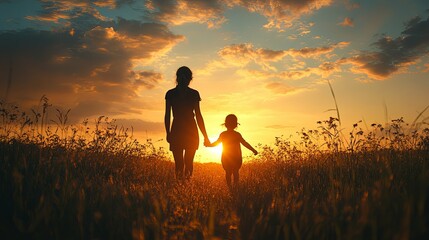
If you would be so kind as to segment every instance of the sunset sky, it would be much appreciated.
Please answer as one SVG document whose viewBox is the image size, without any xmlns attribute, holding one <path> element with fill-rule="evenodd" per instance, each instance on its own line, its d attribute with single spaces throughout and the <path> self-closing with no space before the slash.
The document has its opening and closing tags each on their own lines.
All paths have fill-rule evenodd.
<svg viewBox="0 0 429 240">
<path fill-rule="evenodd" d="M 324 120 L 336 113 L 327 110 L 336 108 L 327 82 L 332 83 L 345 129 L 361 119 L 369 125 L 374 122 L 381 123 L 401 117 L 411 123 L 429 103 L 429 2 L 425 0 L 362 1 L 344 0 L 267 0 L 151 0 L 0 0 L 0 98 L 27 108 L 37 105 L 41 96 L 46 95 L 54 106 L 61 109 L 71 109 L 71 123 L 76 124 L 87 118 L 91 120 L 103 115 L 117 119 L 118 123 L 134 127 L 140 140 L 153 139 L 157 146 L 166 146 L 165 137 L 163 122 L 166 90 L 175 87 L 175 71 L 184 64 L 193 70 L 194 77 L 190 87 L 198 90 L 202 98 L 201 107 L 210 138 L 214 141 L 222 130 L 225 116 L 235 112 L 241 125 L 237 129 L 251 145 L 273 143 L 276 136 L 288 136 L 303 128 L 315 128 L 317 120 Z M 201 146 L 197 154 L 201 161 L 221 161 Z M 429 112 L 425 112 L 423 118 L 429 116 Z"/>
</svg>

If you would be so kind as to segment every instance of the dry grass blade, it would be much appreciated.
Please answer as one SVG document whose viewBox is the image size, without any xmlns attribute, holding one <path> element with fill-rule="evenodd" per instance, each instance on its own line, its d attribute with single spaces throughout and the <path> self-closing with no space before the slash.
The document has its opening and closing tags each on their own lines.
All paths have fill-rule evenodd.
<svg viewBox="0 0 429 240">
<path fill-rule="evenodd" d="M 5 96 L 5 100 L 7 101 L 8 99 L 11 86 L 12 82 L 13 67 L 12 62 L 12 58 L 10 61 L 10 66 L 9 70 L 8 79 Z"/>
<path fill-rule="evenodd" d="M 416 124 L 418 120 L 429 107 L 429 105 L 421 111 L 414 120 L 411 125 L 411 127 L 415 127 Z"/>
<path fill-rule="evenodd" d="M 331 93 L 334 100 L 335 106 L 336 111 L 338 120 L 339 122 L 340 127 L 341 125 L 341 121 L 340 114 L 336 98 L 333 88 L 329 80 L 327 80 L 328 84 L 330 88 Z"/>
<path fill-rule="evenodd" d="M 385 101 L 383 101 L 383 106 L 385 121 L 385 127 L 387 128 L 389 126 L 389 122 L 388 109 L 387 105 Z"/>
</svg>

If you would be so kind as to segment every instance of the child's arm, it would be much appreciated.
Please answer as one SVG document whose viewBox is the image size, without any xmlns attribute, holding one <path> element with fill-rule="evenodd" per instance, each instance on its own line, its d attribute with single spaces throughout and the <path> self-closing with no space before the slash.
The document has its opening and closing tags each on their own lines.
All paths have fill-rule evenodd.
<svg viewBox="0 0 429 240">
<path fill-rule="evenodd" d="M 251 145 L 242 138 L 242 141 L 241 142 L 243 145 L 244 146 L 253 152 L 254 155 L 257 155 L 258 153 Z"/>
<path fill-rule="evenodd" d="M 223 133 L 221 133 L 216 141 L 212 143 L 208 140 L 207 142 L 204 142 L 204 146 L 207 147 L 214 147 L 218 145 L 222 142 L 223 137 Z"/>
<path fill-rule="evenodd" d="M 221 143 L 220 139 L 216 140 L 216 141 L 212 143 L 208 142 L 204 143 L 204 146 L 209 147 L 214 147 Z"/>
</svg>

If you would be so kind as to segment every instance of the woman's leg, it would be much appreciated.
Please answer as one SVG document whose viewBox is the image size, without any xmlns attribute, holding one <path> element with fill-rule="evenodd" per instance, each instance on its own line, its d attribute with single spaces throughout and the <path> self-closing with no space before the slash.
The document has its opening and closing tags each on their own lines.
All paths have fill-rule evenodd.
<svg viewBox="0 0 429 240">
<path fill-rule="evenodd" d="M 193 162 L 196 151 L 196 150 L 197 149 L 193 150 L 186 149 L 185 152 L 184 156 L 185 172 L 185 176 L 186 178 L 190 178 L 192 176 L 193 170 Z"/>
<path fill-rule="evenodd" d="M 175 150 L 171 152 L 173 152 L 173 155 L 175 163 L 175 169 L 176 179 L 181 179 L 183 178 L 184 162 L 183 150 Z"/>
</svg>

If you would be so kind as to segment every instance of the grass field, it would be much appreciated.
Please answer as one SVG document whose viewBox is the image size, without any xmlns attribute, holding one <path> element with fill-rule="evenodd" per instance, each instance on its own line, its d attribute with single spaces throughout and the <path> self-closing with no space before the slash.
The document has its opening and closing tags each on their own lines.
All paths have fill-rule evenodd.
<svg viewBox="0 0 429 240">
<path fill-rule="evenodd" d="M 240 171 L 240 187 L 231 193 L 227 188 L 222 167 L 213 163 L 195 163 L 193 179 L 177 182 L 174 177 L 174 164 L 162 149 L 156 149 L 150 141 L 138 144 L 126 130 L 101 116 L 93 127 L 86 122 L 75 126 L 67 124 L 67 113 L 58 112 L 55 120 L 49 122 L 45 115 L 48 104 L 45 100 L 39 109 L 29 115 L 12 106 L 1 103 L 0 156 L 0 237 L 4 239 L 232 239 L 429 239 L 429 131 L 424 122 L 408 125 L 398 118 L 387 125 L 374 124 L 364 131 L 360 127 L 361 123 L 354 124 L 352 131 L 345 134 L 338 128 L 338 119 L 334 118 L 320 122 L 317 129 L 299 131 L 300 140 L 294 141 L 278 137 L 274 146 L 259 146 L 260 153 L 257 158 L 245 163 Z"/>
</svg>

